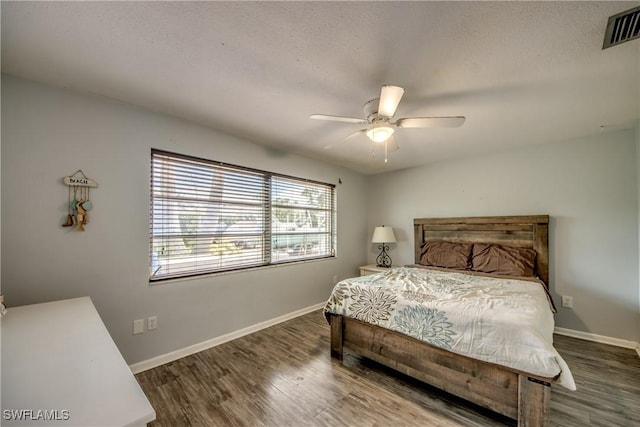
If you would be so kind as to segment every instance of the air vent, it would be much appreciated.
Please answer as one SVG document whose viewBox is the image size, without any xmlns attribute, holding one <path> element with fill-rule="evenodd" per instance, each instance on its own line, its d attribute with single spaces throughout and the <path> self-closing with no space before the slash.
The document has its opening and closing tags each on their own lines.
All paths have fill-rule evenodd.
<svg viewBox="0 0 640 427">
<path fill-rule="evenodd" d="M 629 10 L 609 17 L 605 34 L 603 46 L 603 49 L 605 49 L 640 37 L 640 6 Z"/>
</svg>

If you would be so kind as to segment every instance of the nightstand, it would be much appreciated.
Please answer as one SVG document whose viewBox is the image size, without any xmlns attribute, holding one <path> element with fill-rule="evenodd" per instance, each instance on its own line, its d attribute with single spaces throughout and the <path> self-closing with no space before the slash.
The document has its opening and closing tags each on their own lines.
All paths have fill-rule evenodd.
<svg viewBox="0 0 640 427">
<path fill-rule="evenodd" d="M 360 272 L 360 276 L 365 276 L 375 274 L 380 272 L 384 272 L 389 270 L 391 268 L 378 267 L 374 264 L 363 266 L 359 267 Z"/>
</svg>

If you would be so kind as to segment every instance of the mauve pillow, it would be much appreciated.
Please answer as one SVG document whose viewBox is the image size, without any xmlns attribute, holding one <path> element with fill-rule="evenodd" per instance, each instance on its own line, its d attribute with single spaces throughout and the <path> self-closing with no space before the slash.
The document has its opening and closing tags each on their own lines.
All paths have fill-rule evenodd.
<svg viewBox="0 0 640 427">
<path fill-rule="evenodd" d="M 473 247 L 471 261 L 472 264 L 471 269 L 480 272 L 511 276 L 530 277 L 534 276 L 534 268 L 536 256 L 535 250 L 531 249 L 506 246 L 495 244 L 489 244 L 475 243 Z"/>
<path fill-rule="evenodd" d="M 438 241 L 427 241 L 422 245 L 421 250 L 420 265 L 466 270 L 471 267 L 470 261 L 471 253 L 473 244 L 469 243 L 462 243 L 436 240 Z"/>
</svg>

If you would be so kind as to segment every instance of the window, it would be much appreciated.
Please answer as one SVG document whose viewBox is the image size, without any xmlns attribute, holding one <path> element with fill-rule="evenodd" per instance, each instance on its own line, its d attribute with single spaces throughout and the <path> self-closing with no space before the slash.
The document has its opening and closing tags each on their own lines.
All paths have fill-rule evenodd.
<svg viewBox="0 0 640 427">
<path fill-rule="evenodd" d="M 310 259 L 335 256 L 335 187 L 331 185 L 157 150 L 152 150 L 151 182 L 150 255 L 150 281 L 232 270 Z"/>
</svg>

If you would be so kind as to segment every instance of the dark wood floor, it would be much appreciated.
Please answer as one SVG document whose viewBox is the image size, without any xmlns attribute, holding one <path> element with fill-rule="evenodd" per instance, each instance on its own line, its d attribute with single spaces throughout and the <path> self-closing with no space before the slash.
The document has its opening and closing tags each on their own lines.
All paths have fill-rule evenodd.
<svg viewBox="0 0 640 427">
<path fill-rule="evenodd" d="M 515 422 L 456 398 L 365 359 L 347 355 L 343 364 L 329 357 L 329 327 L 319 310 L 250 335 L 142 373 L 136 376 L 157 414 L 157 419 L 150 426 L 420 426 L 514 426 Z M 556 335 L 554 344 L 572 369 L 578 388 L 574 393 L 554 384 L 552 388 L 551 418 L 553 426 L 640 426 L 640 359 L 635 351 Z"/>
</svg>

